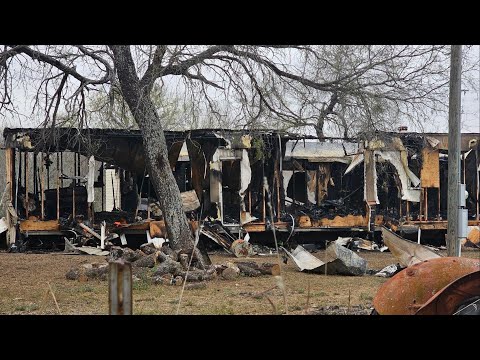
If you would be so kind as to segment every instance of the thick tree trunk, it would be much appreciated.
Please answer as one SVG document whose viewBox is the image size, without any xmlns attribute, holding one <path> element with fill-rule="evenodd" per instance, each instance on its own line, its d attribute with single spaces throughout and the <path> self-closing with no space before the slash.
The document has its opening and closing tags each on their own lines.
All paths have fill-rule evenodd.
<svg viewBox="0 0 480 360">
<path fill-rule="evenodd" d="M 130 110 L 142 133 L 147 169 L 152 183 L 158 198 L 165 222 L 171 247 L 175 250 L 181 249 L 185 252 L 192 252 L 194 240 L 185 215 L 182 208 L 182 202 L 180 192 L 172 172 L 169 161 L 167 145 L 162 126 L 162 122 L 149 95 L 153 84 L 142 84 L 137 76 L 135 66 L 128 46 L 111 46 L 114 56 L 114 62 L 123 96 Z M 202 268 L 208 265 L 208 257 L 201 256 L 197 250 L 196 256 Z"/>
<path fill-rule="evenodd" d="M 250 276 L 259 276 L 254 272 L 258 272 L 261 274 L 275 275 L 280 275 L 280 268 L 278 264 L 268 263 L 257 264 L 256 262 L 250 261 L 243 262 L 235 262 L 235 264 L 240 270 L 242 272 Z M 254 270 L 253 275 L 249 274 L 253 272 L 251 271 Z"/>
<path fill-rule="evenodd" d="M 254 277 L 256 277 L 262 275 L 262 273 L 258 270 L 250 266 L 248 266 L 252 264 L 240 263 L 236 263 L 236 264 L 240 270 L 241 273 L 247 276 Z"/>
</svg>

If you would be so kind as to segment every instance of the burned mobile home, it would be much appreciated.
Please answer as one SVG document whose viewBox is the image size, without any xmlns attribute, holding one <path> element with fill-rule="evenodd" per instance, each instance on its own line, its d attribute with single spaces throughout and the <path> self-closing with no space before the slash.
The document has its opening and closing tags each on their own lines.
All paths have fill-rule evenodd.
<svg viewBox="0 0 480 360">
<path fill-rule="evenodd" d="M 321 241 L 332 234 L 356 233 L 363 237 L 372 236 L 377 226 L 385 225 L 394 230 L 428 239 L 428 235 L 443 242 L 447 224 L 447 176 L 448 134 L 392 133 L 375 133 L 352 139 L 306 137 L 274 131 L 245 131 L 201 129 L 183 132 L 165 131 L 170 164 L 182 196 L 183 207 L 194 229 L 198 220 L 203 221 L 202 234 L 229 250 L 233 242 L 248 233 L 252 236 L 271 233 L 274 227 L 283 242 L 306 235 Z M 80 130 L 68 128 L 44 129 L 8 128 L 4 130 L 7 182 L 7 246 L 46 244 L 54 238 L 62 242 L 66 238 L 78 245 L 104 246 L 106 241 L 132 245 L 167 237 L 155 192 L 150 184 L 145 165 L 141 133 L 133 130 L 91 129 Z M 466 186 L 469 230 L 479 232 L 479 134 L 462 134 L 462 179 Z"/>
</svg>

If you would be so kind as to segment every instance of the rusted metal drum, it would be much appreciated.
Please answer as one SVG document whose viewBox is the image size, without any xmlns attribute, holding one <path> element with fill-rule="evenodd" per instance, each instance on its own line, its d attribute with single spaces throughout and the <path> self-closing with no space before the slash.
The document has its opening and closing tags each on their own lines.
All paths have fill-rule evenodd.
<svg viewBox="0 0 480 360">
<path fill-rule="evenodd" d="M 469 299 L 480 297 L 480 271 L 476 271 L 466 275 L 455 280 L 438 292 L 424 305 L 416 312 L 416 315 L 450 315 L 454 314 L 462 303 Z"/>
<path fill-rule="evenodd" d="M 410 266 L 397 274 L 382 285 L 378 291 L 374 299 L 374 306 L 376 311 L 382 315 L 413 315 L 423 306 L 436 294 L 441 290 L 454 281 L 466 275 L 480 270 L 480 260 L 478 259 L 451 257 L 443 257 L 429 260 Z"/>
</svg>

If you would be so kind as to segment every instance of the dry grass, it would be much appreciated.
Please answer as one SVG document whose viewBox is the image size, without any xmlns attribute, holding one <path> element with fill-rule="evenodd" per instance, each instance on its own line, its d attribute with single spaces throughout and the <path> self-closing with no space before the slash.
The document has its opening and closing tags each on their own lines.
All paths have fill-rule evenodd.
<svg viewBox="0 0 480 360">
<path fill-rule="evenodd" d="M 87 262 L 99 262 L 101 258 L 94 256 L 80 256 L 53 254 L 14 254 L 0 253 L 0 314 L 59 314 L 48 284 L 49 282 L 62 314 L 108 314 L 108 282 L 96 281 L 81 282 L 66 280 L 65 274 L 70 267 Z M 209 282 L 206 289 L 185 291 L 179 314 L 262 314 L 285 314 L 282 292 L 276 287 L 276 279 L 270 275 L 255 278 L 241 277 L 234 281 L 218 279 Z M 311 309 L 336 306 L 348 308 L 350 295 L 350 306 L 352 308 L 370 308 L 377 290 L 386 279 L 372 276 L 355 277 L 319 275 L 300 273 L 289 260 L 284 272 L 289 314 L 297 314 L 312 313 Z M 143 278 L 133 285 L 134 314 L 175 314 L 181 286 L 159 286 L 151 284 Z M 374 253 L 362 252 L 361 256 L 368 260 L 368 268 L 379 269 L 396 262 L 390 253 Z M 221 263 L 232 258 L 224 254 L 212 254 L 211 258 L 214 263 Z M 252 258 L 258 262 L 276 262 L 276 256 Z M 480 258 L 480 251 L 464 251 L 463 256 Z M 319 252 L 315 255 L 322 258 L 324 252 Z M 309 309 L 305 309 L 308 300 Z"/>
</svg>

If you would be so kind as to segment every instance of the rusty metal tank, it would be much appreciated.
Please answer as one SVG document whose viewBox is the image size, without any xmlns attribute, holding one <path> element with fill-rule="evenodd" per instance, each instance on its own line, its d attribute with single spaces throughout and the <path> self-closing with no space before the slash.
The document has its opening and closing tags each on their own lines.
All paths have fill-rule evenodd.
<svg viewBox="0 0 480 360">
<path fill-rule="evenodd" d="M 440 315 L 463 314 L 467 313 L 466 309 L 469 305 L 474 307 L 467 312 L 473 314 L 478 314 L 480 310 L 476 304 L 480 298 L 480 271 L 475 271 L 455 280 L 438 292 L 423 305 L 416 313 L 416 315 Z M 462 307 L 464 310 L 459 311 Z"/>
<path fill-rule="evenodd" d="M 456 280 L 466 275 L 480 270 L 480 259 L 463 258 L 455 257 L 443 257 L 429 260 L 410 266 L 397 274 L 382 285 L 378 291 L 374 299 L 374 308 L 381 315 L 413 315 L 429 301 L 434 296 L 440 291 Z"/>
</svg>

